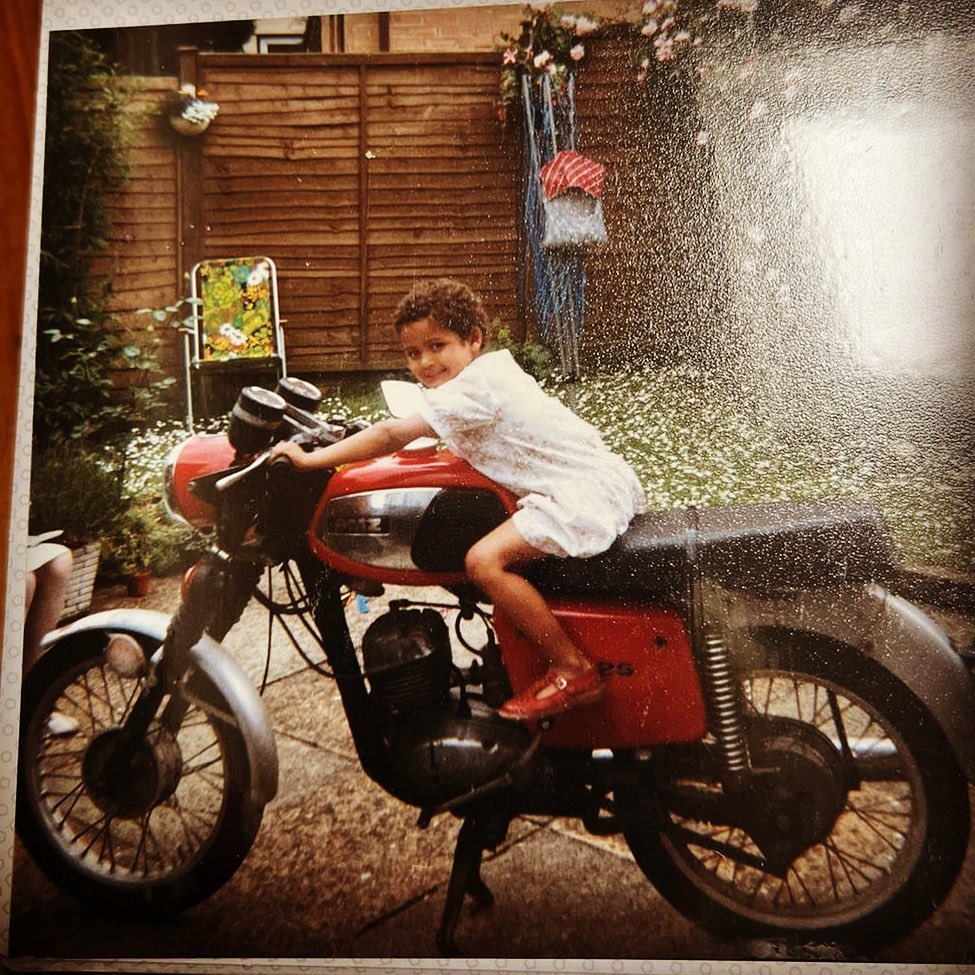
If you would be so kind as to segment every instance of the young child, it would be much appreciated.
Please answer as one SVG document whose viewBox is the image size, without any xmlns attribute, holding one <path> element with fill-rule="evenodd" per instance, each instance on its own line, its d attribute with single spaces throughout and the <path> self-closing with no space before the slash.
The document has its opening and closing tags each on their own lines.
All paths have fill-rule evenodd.
<svg viewBox="0 0 975 975">
<path fill-rule="evenodd" d="M 644 504 L 643 490 L 629 465 L 607 449 L 596 430 L 539 387 L 517 364 L 508 350 L 484 352 L 490 327 L 481 302 L 466 285 L 448 278 L 422 282 L 400 302 L 394 322 L 412 373 L 424 388 L 425 409 L 414 416 L 387 419 L 335 444 L 306 453 L 296 444 L 283 442 L 272 449 L 272 458 L 286 456 L 299 469 L 333 467 L 390 453 L 423 435 L 441 438 L 450 450 L 519 498 L 518 509 L 509 519 L 473 545 L 465 558 L 467 577 L 542 651 L 550 666 L 543 677 L 499 709 L 502 716 L 519 721 L 546 717 L 598 699 L 605 690 L 597 670 L 572 642 L 533 585 L 514 570 L 544 557 L 589 557 L 608 549 Z"/>
</svg>

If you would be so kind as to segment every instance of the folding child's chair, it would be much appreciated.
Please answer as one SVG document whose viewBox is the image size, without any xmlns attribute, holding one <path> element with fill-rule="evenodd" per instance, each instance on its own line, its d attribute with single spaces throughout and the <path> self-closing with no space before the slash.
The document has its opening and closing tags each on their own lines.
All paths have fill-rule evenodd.
<svg viewBox="0 0 975 975">
<path fill-rule="evenodd" d="M 224 409 L 213 409 L 211 382 L 215 377 L 223 377 L 225 386 L 245 373 L 273 372 L 275 381 L 286 374 L 284 341 L 279 314 L 276 269 L 273 261 L 266 257 L 205 259 L 194 266 L 191 273 L 191 294 L 196 328 L 184 333 L 184 360 L 188 429 L 193 431 L 197 416 L 194 400 L 194 386 L 199 390 L 200 414 L 207 417 Z"/>
</svg>

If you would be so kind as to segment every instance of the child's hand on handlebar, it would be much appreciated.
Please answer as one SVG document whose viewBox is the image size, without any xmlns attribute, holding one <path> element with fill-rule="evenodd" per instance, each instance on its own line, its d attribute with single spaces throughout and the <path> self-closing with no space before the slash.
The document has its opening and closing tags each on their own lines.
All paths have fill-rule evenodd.
<svg viewBox="0 0 975 975">
<path fill-rule="evenodd" d="M 299 444 L 292 441 L 282 441 L 269 448 L 269 463 L 273 464 L 282 460 L 286 460 L 295 468 L 300 470 L 312 467 L 311 459 L 312 455 L 304 450 Z"/>
</svg>

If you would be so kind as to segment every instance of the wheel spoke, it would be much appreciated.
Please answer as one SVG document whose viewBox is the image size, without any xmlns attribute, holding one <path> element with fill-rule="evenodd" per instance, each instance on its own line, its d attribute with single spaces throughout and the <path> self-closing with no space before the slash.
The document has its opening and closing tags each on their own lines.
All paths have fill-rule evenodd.
<svg viewBox="0 0 975 975">
<path fill-rule="evenodd" d="M 227 759 L 218 728 L 197 704 L 189 703 L 179 728 L 173 733 L 158 728 L 144 740 L 130 774 L 119 788 L 120 812 L 110 794 L 114 786 L 87 781 L 90 749 L 105 741 L 93 768 L 108 760 L 112 744 L 105 736 L 115 736 L 141 690 L 139 680 L 120 677 L 97 655 L 49 695 L 47 710 L 32 719 L 36 731 L 33 755 L 22 756 L 32 769 L 31 801 L 41 819 L 49 823 L 48 834 L 79 870 L 95 877 L 104 875 L 152 884 L 174 871 L 186 872 L 188 862 L 203 854 L 224 817 L 228 784 Z M 79 731 L 69 740 L 46 734 L 46 716 L 57 709 L 79 720 Z M 152 799 L 160 787 L 156 778 L 163 784 L 172 779 L 161 802 Z M 138 809 L 140 793 L 153 805 Z M 102 798 L 97 789 L 109 790 Z"/>
<path fill-rule="evenodd" d="M 795 855 L 784 877 L 771 873 L 744 829 L 706 825 L 672 813 L 678 831 L 671 834 L 674 851 L 690 875 L 701 878 L 696 882 L 718 890 L 748 914 L 792 922 L 828 911 L 838 916 L 858 911 L 862 900 L 882 900 L 901 883 L 913 859 L 920 855 L 917 798 L 919 773 L 879 713 L 828 679 L 780 671 L 750 672 L 743 681 L 743 701 L 760 740 L 766 726 L 775 742 L 795 735 L 798 787 L 802 789 L 802 750 L 820 756 L 811 768 L 825 783 L 828 773 L 839 776 L 834 787 L 846 792 L 845 804 L 833 822 L 828 814 L 822 826 L 829 832 Z M 856 776 L 841 773 L 853 764 Z M 777 751 L 767 759 L 775 766 Z"/>
</svg>

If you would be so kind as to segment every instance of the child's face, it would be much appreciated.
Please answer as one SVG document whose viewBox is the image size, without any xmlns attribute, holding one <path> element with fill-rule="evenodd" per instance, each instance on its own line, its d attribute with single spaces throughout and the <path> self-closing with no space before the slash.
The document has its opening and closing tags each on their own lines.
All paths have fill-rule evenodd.
<svg viewBox="0 0 975 975">
<path fill-rule="evenodd" d="M 431 318 L 424 318 L 403 326 L 399 333 L 403 348 L 411 371 L 415 378 L 428 388 L 436 388 L 459 374 L 480 352 L 484 341 L 480 328 L 475 328 L 470 338 L 464 339 L 454 332 L 443 327 Z"/>
</svg>

